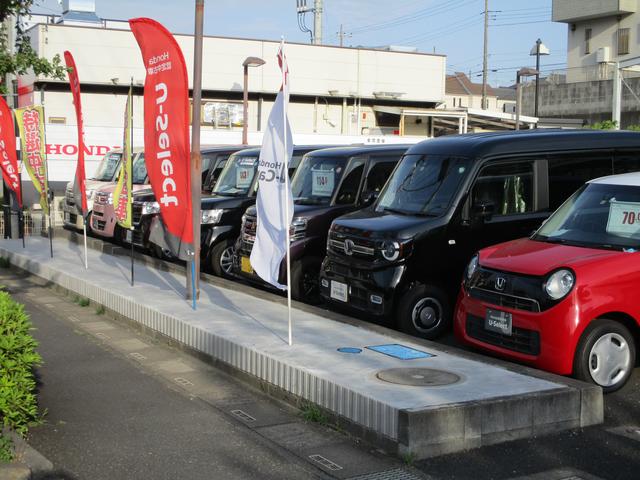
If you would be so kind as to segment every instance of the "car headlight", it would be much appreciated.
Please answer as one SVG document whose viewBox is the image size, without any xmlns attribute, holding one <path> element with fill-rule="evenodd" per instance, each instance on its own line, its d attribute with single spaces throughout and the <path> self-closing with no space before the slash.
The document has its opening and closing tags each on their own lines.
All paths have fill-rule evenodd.
<svg viewBox="0 0 640 480">
<path fill-rule="evenodd" d="M 466 280 L 470 280 L 477 269 L 479 265 L 479 255 L 475 254 L 472 258 L 467 267 L 466 272 Z"/>
<path fill-rule="evenodd" d="M 383 241 L 381 247 L 381 251 L 382 255 L 386 260 L 391 261 L 397 260 L 399 257 L 401 252 L 401 248 L 400 244 L 396 241 Z"/>
<path fill-rule="evenodd" d="M 145 215 L 156 214 L 160 212 L 160 207 L 158 202 L 154 201 L 155 202 L 144 202 L 142 208 L 142 214 Z"/>
<path fill-rule="evenodd" d="M 222 209 L 212 209 L 210 210 L 202 210 L 201 215 L 201 224 L 217 224 L 220 220 L 224 210 Z"/>
<path fill-rule="evenodd" d="M 109 205 L 113 205 L 113 193 L 110 193 L 108 197 L 108 201 L 107 199 Z"/>
<path fill-rule="evenodd" d="M 551 274 L 547 279 L 543 287 L 549 297 L 554 300 L 558 300 L 569 294 L 575 283 L 575 277 L 573 272 L 566 269 L 561 269 Z"/>
</svg>

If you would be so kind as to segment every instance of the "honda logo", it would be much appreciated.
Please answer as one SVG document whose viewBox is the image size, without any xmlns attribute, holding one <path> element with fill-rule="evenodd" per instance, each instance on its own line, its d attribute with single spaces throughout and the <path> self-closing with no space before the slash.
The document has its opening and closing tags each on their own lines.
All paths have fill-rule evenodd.
<svg viewBox="0 0 640 480">
<path fill-rule="evenodd" d="M 507 282 L 505 277 L 497 277 L 495 281 L 495 289 L 499 291 L 503 291 L 505 288 Z"/>
<path fill-rule="evenodd" d="M 354 246 L 355 246 L 353 241 L 349 239 L 346 239 L 344 243 L 344 250 L 345 254 L 350 256 L 353 254 Z"/>
</svg>

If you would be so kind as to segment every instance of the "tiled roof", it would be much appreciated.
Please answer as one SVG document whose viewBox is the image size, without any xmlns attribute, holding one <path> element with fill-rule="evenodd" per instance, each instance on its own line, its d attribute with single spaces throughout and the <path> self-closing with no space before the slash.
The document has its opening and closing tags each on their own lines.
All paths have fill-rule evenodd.
<svg viewBox="0 0 640 480">
<path fill-rule="evenodd" d="M 469 79 L 467 75 L 461 72 L 457 72 L 453 75 L 447 75 L 446 80 L 446 87 L 445 85 L 446 94 L 453 95 L 473 95 L 482 96 L 482 83 L 474 83 Z M 496 96 L 496 95 L 491 86 L 487 84 L 487 96 Z"/>
</svg>

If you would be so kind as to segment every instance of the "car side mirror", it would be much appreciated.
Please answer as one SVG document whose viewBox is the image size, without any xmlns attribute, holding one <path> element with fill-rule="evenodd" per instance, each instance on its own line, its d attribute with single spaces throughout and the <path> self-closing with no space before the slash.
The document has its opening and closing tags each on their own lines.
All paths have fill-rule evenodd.
<svg viewBox="0 0 640 480">
<path fill-rule="evenodd" d="M 473 211 L 474 217 L 482 221 L 489 221 L 495 213 L 495 204 L 489 201 L 485 201 L 477 204 L 473 206 Z"/>
<path fill-rule="evenodd" d="M 373 204 L 377 199 L 379 195 L 379 192 L 374 191 L 370 191 L 370 192 L 365 193 L 363 197 L 362 204 L 364 206 L 369 206 Z"/>
</svg>

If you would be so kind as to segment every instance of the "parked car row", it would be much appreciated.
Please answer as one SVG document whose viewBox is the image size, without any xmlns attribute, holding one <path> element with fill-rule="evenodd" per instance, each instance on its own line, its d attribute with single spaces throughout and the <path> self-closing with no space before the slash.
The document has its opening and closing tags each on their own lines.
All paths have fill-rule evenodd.
<svg viewBox="0 0 640 480">
<path fill-rule="evenodd" d="M 457 339 L 484 351 L 565 375 L 573 374 L 611 391 L 623 386 L 636 362 L 636 340 L 640 332 L 640 305 L 633 301 L 632 288 L 637 283 L 640 243 L 640 173 L 607 178 L 612 175 L 640 172 L 640 133 L 622 132 L 540 130 L 448 136 L 409 145 L 296 147 L 290 172 L 295 208 L 291 229 L 292 297 L 311 303 L 324 302 L 369 318 L 379 318 L 403 332 L 433 340 L 454 327 Z M 211 182 L 211 167 L 203 183 L 211 188 L 202 201 L 202 265 L 217 275 L 264 283 L 254 273 L 249 260 L 257 226 L 255 205 L 258 148 L 231 152 L 215 183 Z M 137 226 L 149 224 L 144 216 L 157 215 L 158 209 L 151 192 L 137 191 L 134 216 Z M 148 249 L 142 228 L 131 241 Z M 286 283 L 283 266 L 280 283 Z"/>
</svg>

